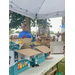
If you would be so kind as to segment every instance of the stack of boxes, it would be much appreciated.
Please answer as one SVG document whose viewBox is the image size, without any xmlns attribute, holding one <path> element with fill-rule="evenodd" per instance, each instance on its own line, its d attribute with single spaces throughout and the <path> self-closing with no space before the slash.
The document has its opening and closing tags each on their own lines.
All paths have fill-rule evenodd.
<svg viewBox="0 0 75 75">
<path fill-rule="evenodd" d="M 19 73 L 24 71 L 30 68 L 30 66 L 37 64 L 39 64 L 45 61 L 46 55 L 45 57 L 46 53 L 47 53 L 51 51 L 50 49 L 45 46 L 37 46 L 35 47 L 34 45 L 33 49 L 30 49 L 29 46 L 31 43 L 31 39 L 26 38 L 24 39 L 25 41 L 22 47 L 20 48 L 22 49 L 17 50 L 19 49 L 15 49 L 11 50 L 13 49 L 9 50 L 9 74 L 14 75 L 20 74 Z M 15 42 L 15 39 L 12 39 L 13 42 Z M 21 40 L 21 39 L 20 38 L 20 40 Z"/>
<path fill-rule="evenodd" d="M 36 63 L 39 64 L 45 61 L 45 59 L 47 56 L 46 55 L 47 53 L 53 51 L 45 46 L 37 46 L 32 48 L 37 51 L 38 51 L 42 52 L 41 53 L 33 57 L 32 56 L 32 60 L 31 65 L 35 65 Z"/>
<path fill-rule="evenodd" d="M 49 36 L 45 37 L 47 36 L 43 36 L 39 38 L 35 41 L 41 45 L 46 45 L 44 46 L 50 47 L 50 42 L 52 42 L 52 38 Z"/>
<path fill-rule="evenodd" d="M 34 49 L 24 49 L 20 50 L 8 51 L 10 52 L 9 55 L 11 57 L 9 67 L 9 74 L 14 75 L 20 74 L 19 73 L 24 71 L 30 68 L 30 57 L 34 55 L 40 54 L 41 52 L 33 50 Z M 14 51 L 18 53 L 18 60 L 19 61 L 15 62 L 14 54 Z M 23 54 L 24 58 L 22 60 L 21 56 L 22 58 L 21 54 Z"/>
</svg>

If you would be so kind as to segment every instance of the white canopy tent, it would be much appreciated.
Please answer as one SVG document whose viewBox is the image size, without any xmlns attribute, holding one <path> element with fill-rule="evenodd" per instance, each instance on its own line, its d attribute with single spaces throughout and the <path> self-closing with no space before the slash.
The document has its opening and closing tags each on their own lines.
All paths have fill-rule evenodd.
<svg viewBox="0 0 75 75">
<path fill-rule="evenodd" d="M 37 19 L 43 19 L 57 17 L 61 17 L 65 16 L 65 0 L 9 0 L 9 10 L 11 10 L 12 11 L 20 14 L 31 18 L 36 20 L 36 31 L 37 29 Z M 37 35 L 36 36 L 37 38 Z"/>
<path fill-rule="evenodd" d="M 17 13 L 24 15 L 33 19 L 43 19 L 57 17 L 61 17 L 65 16 L 65 0 L 9 0 L 9 10 L 10 10 Z"/>
</svg>

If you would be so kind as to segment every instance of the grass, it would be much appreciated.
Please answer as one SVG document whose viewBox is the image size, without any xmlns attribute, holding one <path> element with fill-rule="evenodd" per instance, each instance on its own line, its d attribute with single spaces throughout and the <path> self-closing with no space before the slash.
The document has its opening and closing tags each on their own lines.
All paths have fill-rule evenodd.
<svg viewBox="0 0 75 75">
<path fill-rule="evenodd" d="M 65 57 L 60 61 L 63 61 L 58 63 L 58 68 L 59 72 L 63 72 L 63 75 L 65 75 L 65 63 L 62 62 L 65 62 Z M 55 66 L 52 68 L 56 68 L 56 64 Z M 46 74 L 50 73 L 48 72 L 50 71 L 46 72 Z M 52 70 L 51 68 L 50 70 Z M 44 75 L 45 75 L 45 74 L 44 73 Z"/>
</svg>

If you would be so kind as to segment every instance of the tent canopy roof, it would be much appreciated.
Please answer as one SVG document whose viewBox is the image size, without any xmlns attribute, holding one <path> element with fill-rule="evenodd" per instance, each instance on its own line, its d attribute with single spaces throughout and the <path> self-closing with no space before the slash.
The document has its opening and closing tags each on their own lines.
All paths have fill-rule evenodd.
<svg viewBox="0 0 75 75">
<path fill-rule="evenodd" d="M 61 17 L 65 16 L 65 0 L 9 0 L 9 10 L 10 10 L 17 13 L 24 15 L 33 19 L 41 19 L 50 18 L 57 17 Z"/>
</svg>

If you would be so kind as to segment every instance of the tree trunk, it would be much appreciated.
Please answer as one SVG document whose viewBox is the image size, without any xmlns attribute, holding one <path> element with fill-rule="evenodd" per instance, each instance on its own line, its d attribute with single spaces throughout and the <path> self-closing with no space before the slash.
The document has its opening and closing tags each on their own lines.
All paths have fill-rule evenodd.
<svg viewBox="0 0 75 75">
<path fill-rule="evenodd" d="M 65 17 L 62 17 L 62 25 L 66 24 L 65 23 Z"/>
<path fill-rule="evenodd" d="M 63 34 L 61 38 L 62 39 L 60 40 L 65 42 L 65 34 Z M 62 17 L 62 25 L 66 24 L 65 23 L 65 17 Z"/>
<path fill-rule="evenodd" d="M 26 21 L 27 29 L 30 33 L 31 31 L 30 22 L 30 18 L 28 17 L 26 17 Z"/>
</svg>

